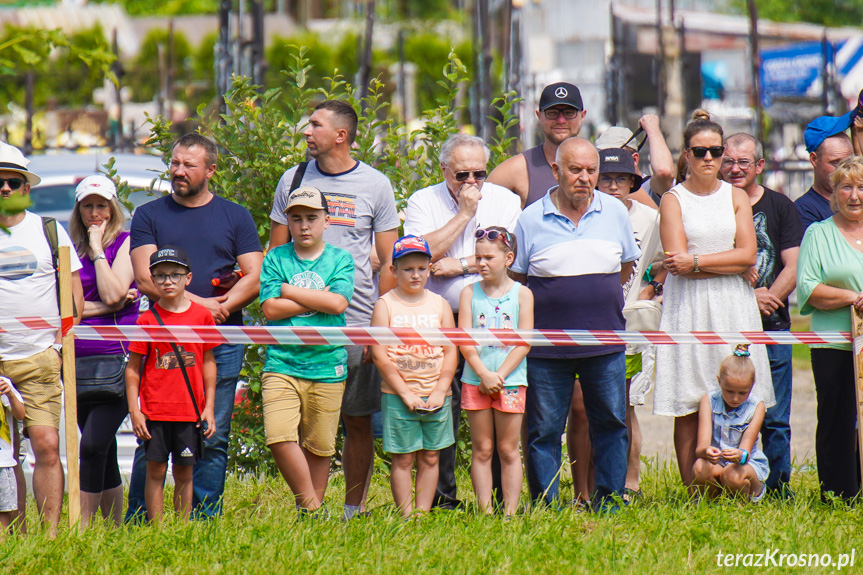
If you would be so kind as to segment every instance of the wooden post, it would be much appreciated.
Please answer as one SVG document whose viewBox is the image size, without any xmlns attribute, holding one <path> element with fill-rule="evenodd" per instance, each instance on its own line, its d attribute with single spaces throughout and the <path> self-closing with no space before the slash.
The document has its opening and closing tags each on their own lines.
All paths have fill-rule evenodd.
<svg viewBox="0 0 863 575">
<path fill-rule="evenodd" d="M 856 399 L 857 425 L 858 444 L 863 446 L 863 416 L 863 319 L 853 306 L 851 306 L 852 330 L 854 358 L 855 389 Z M 859 452 L 861 472 L 863 472 L 863 449 Z"/>
<path fill-rule="evenodd" d="M 62 376 L 64 384 L 64 397 L 68 500 L 68 511 L 70 526 L 74 528 L 78 522 L 80 517 L 79 449 L 77 421 L 77 401 L 74 344 L 74 334 L 71 326 L 73 319 L 73 297 L 71 287 L 71 255 L 69 246 L 59 246 L 59 284 L 61 324 L 69 327 L 62 339 L 63 348 L 62 359 Z"/>
</svg>

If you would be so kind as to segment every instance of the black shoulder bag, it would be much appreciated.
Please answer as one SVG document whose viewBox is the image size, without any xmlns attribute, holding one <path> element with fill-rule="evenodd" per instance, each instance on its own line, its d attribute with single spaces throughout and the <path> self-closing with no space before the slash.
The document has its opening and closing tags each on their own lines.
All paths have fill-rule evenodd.
<svg viewBox="0 0 863 575">
<path fill-rule="evenodd" d="M 183 355 L 175 342 L 169 342 L 172 348 L 185 381 L 189 395 L 197 417 L 197 444 L 198 452 L 195 456 L 200 459 L 204 456 L 205 443 L 203 422 L 191 384 L 185 366 Z M 164 327 L 165 325 L 157 310 L 155 305 L 151 305 L 150 309 L 160 325 Z"/>
<path fill-rule="evenodd" d="M 297 189 L 301 184 L 310 161 L 305 161 L 298 164 L 288 194 L 290 197 L 290 193 Z"/>
</svg>

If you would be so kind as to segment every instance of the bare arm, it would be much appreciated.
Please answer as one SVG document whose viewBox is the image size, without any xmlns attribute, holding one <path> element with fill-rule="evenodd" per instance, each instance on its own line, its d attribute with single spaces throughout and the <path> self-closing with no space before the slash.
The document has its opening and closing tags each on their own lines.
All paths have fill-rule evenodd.
<svg viewBox="0 0 863 575">
<path fill-rule="evenodd" d="M 770 293 L 781 301 L 788 297 L 796 286 L 797 261 L 799 253 L 799 247 L 793 247 L 781 251 L 780 256 L 784 267 L 774 282 L 769 289 Z"/>
<path fill-rule="evenodd" d="M 527 200 L 529 189 L 529 181 L 526 161 L 523 154 L 518 154 L 509 158 L 494 168 L 488 177 L 487 181 L 499 185 L 508 189 L 517 195 L 521 201 L 521 207 L 524 208 Z"/>
<path fill-rule="evenodd" d="M 634 267 L 634 260 L 629 262 L 621 262 L 621 276 L 620 281 L 621 285 L 625 285 L 629 279 L 632 275 Z"/>
<path fill-rule="evenodd" d="M 261 267 L 263 260 L 263 253 L 257 251 L 250 252 L 237 256 L 237 263 L 244 275 L 226 294 L 227 298 L 222 304 L 230 314 L 241 310 L 248 305 L 258 297 L 260 290 L 260 277 Z"/>
<path fill-rule="evenodd" d="M 700 272 L 706 272 L 705 276 L 694 272 L 695 256 L 687 252 L 687 244 L 679 202 L 676 197 L 670 195 L 661 202 L 660 213 L 660 234 L 662 243 L 668 256 L 663 264 L 673 275 L 682 275 L 692 278 L 708 277 L 712 274 L 733 275 L 744 273 L 755 264 L 756 250 L 756 241 L 750 205 L 746 194 L 738 188 L 733 188 L 733 196 L 736 226 L 735 247 L 730 250 L 712 254 L 698 254 Z"/>
<path fill-rule="evenodd" d="M 128 236 L 121 245 L 114 260 L 113 264 L 109 265 L 107 259 L 101 258 L 93 261 L 96 274 L 96 280 L 97 288 L 101 301 L 110 307 L 125 303 L 129 289 L 134 279 L 134 274 L 129 253 L 130 238 Z"/>
<path fill-rule="evenodd" d="M 216 426 L 214 414 L 215 392 L 217 376 L 217 367 L 212 349 L 204 351 L 202 370 L 205 398 L 205 406 L 201 415 L 202 419 L 207 425 L 204 435 L 208 438 L 214 435 L 216 431 Z"/>
<path fill-rule="evenodd" d="M 660 196 L 672 187 L 675 173 L 675 163 L 661 130 L 658 116 L 650 114 L 644 116 L 638 121 L 647 136 L 651 168 L 650 189 L 655 193 Z"/>
<path fill-rule="evenodd" d="M 269 249 L 288 243 L 291 239 L 289 229 L 287 225 L 271 220 L 271 229 L 269 243 Z"/>
<path fill-rule="evenodd" d="M 383 295 L 398 285 L 396 278 L 390 271 L 390 266 L 392 263 L 392 256 L 393 246 L 398 238 L 398 229 L 394 229 L 382 232 L 375 233 L 375 253 L 380 264 L 379 285 L 379 295 Z"/>
<path fill-rule="evenodd" d="M 808 303 L 818 309 L 826 311 L 850 306 L 854 306 L 861 310 L 861 300 L 863 300 L 863 296 L 851 290 L 829 286 L 825 284 L 817 284 L 808 299 Z"/>
<path fill-rule="evenodd" d="M 142 355 L 131 351 L 126 369 L 126 391 L 127 401 L 130 418 L 135 436 L 145 440 L 150 439 L 150 435 L 146 426 L 146 418 L 141 411 L 139 405 L 140 373 L 142 359 Z"/>
<path fill-rule="evenodd" d="M 157 247 L 152 244 L 137 247 L 131 250 L 130 255 L 135 282 L 139 291 L 153 301 L 159 300 L 159 296 L 151 279 L 149 267 L 149 260 L 151 255 L 156 251 Z"/>
<path fill-rule="evenodd" d="M 796 285 L 796 278 L 797 260 L 799 252 L 799 247 L 793 247 L 781 251 L 780 256 L 784 265 L 783 269 L 772 284 L 769 289 L 764 287 L 755 289 L 755 292 L 758 303 L 759 309 L 763 315 L 769 316 L 780 307 L 784 307 L 784 301 L 794 289 Z"/>
<path fill-rule="evenodd" d="M 522 286 L 519 290 L 519 311 L 518 330 L 532 330 L 534 326 L 534 319 L 533 315 L 534 303 L 533 293 L 526 287 Z M 515 346 L 502 363 L 497 371 L 503 379 L 509 376 L 521 363 L 527 356 L 531 348 L 530 346 Z"/>
<path fill-rule="evenodd" d="M 765 407 L 763 402 L 759 402 L 752 417 L 752 418 L 742 436 L 740 443 L 736 449 L 734 448 L 723 449 L 720 454 L 724 460 L 740 464 L 743 450 L 751 453 L 752 449 L 756 442 L 763 423 L 765 412 Z"/>
<path fill-rule="evenodd" d="M 508 274 L 513 280 L 518 282 L 525 286 L 526 286 L 527 282 L 527 275 L 515 272 L 511 270 L 508 270 Z"/>
<path fill-rule="evenodd" d="M 321 312 L 332 315 L 338 315 L 345 312 L 348 306 L 348 300 L 343 296 L 339 294 L 331 292 L 328 288 L 324 290 L 311 289 L 294 286 L 287 283 L 283 283 L 281 289 L 281 298 L 289 299 L 308 309 Z"/>
<path fill-rule="evenodd" d="M 263 313 L 266 319 L 270 321 L 274 321 L 287 318 L 306 313 L 311 310 L 304 307 L 292 300 L 279 297 L 280 298 L 271 298 L 266 300 L 261 304 Z"/>
<path fill-rule="evenodd" d="M 25 416 L 25 406 L 16 396 L 12 391 L 12 386 L 10 380 L 4 377 L 0 379 L 0 395 L 4 395 L 8 400 L 10 404 L 10 411 L 13 418 L 17 420 L 24 420 Z"/>
<path fill-rule="evenodd" d="M 712 447 L 712 431 L 713 427 L 712 412 L 708 395 L 704 395 L 699 405 L 697 438 L 696 451 L 696 456 L 707 460 L 713 463 L 718 463 L 719 457 L 719 452 L 718 448 Z"/>
<path fill-rule="evenodd" d="M 658 209 L 657 205 L 649 194 L 645 189 L 642 188 L 630 194 L 629 199 L 636 201 L 653 209 Z"/>
<path fill-rule="evenodd" d="M 450 389 L 458 363 L 458 348 L 452 344 L 448 346 L 443 346 L 443 351 L 444 357 L 438 382 L 434 389 L 426 401 L 426 407 L 431 408 L 442 406 L 445 400 L 446 392 Z M 454 318 L 451 308 L 447 301 L 443 299 L 443 315 L 441 323 L 441 328 L 448 328 L 455 327 Z"/>
<path fill-rule="evenodd" d="M 387 354 L 387 345 L 373 345 L 371 349 L 373 360 L 381 375 L 388 385 L 402 400 L 411 411 L 423 404 L 422 400 L 409 389 Z M 386 305 L 379 299 L 375 305 L 370 323 L 371 327 L 389 327 L 388 314 Z"/>
</svg>

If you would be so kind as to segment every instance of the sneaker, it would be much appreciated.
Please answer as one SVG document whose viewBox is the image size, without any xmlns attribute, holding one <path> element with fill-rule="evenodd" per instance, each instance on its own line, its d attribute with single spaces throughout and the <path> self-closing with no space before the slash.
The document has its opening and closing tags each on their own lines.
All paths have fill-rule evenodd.
<svg viewBox="0 0 863 575">
<path fill-rule="evenodd" d="M 435 499 L 432 505 L 432 509 L 452 510 L 463 509 L 464 507 L 463 502 L 458 499 L 443 495 L 438 495 Z"/>
<path fill-rule="evenodd" d="M 758 503 L 763 500 L 767 491 L 766 485 L 762 484 L 762 488 L 761 492 L 757 495 L 752 497 L 751 502 L 754 503 Z"/>
<path fill-rule="evenodd" d="M 588 501 L 581 498 L 575 498 L 571 503 L 571 507 L 576 513 L 589 512 L 592 510 L 591 503 Z"/>
</svg>

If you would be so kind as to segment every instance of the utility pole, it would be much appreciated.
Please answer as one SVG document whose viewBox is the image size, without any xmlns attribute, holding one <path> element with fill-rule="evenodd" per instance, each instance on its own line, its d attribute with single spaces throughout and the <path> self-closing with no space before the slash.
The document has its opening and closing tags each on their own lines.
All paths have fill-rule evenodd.
<svg viewBox="0 0 863 575">
<path fill-rule="evenodd" d="M 219 100 L 219 115 L 223 114 L 227 112 L 224 96 L 230 85 L 230 75 L 232 66 L 230 44 L 230 16 L 232 9 L 232 0 L 221 0 L 219 7 L 219 38 L 215 48 L 216 84 L 216 96 Z"/>
<path fill-rule="evenodd" d="M 765 142 L 763 110 L 761 97 L 760 78 L 760 66 L 761 62 L 758 41 L 757 7 L 754 0 L 747 0 L 750 25 L 749 36 L 749 40 L 751 55 L 751 74 L 755 108 L 756 136 L 759 142 Z"/>
<path fill-rule="evenodd" d="M 122 151 L 124 149 L 123 132 L 123 119 L 122 84 L 121 80 L 124 74 L 120 58 L 118 43 L 118 32 L 115 26 L 112 36 L 112 48 L 115 58 L 112 68 L 117 80 L 116 90 L 117 112 L 117 125 L 114 142 L 114 149 Z"/>
<path fill-rule="evenodd" d="M 168 34 L 168 46 L 167 63 L 165 81 L 165 95 L 167 112 L 167 116 L 170 121 L 173 117 L 174 87 L 175 70 L 174 67 L 175 54 L 174 35 L 174 22 L 173 19 L 169 21 Z"/>
<path fill-rule="evenodd" d="M 357 84 L 359 88 L 359 96 L 361 100 L 368 95 L 371 76 L 371 72 L 373 52 L 372 47 L 375 16 L 375 0 L 366 0 L 365 5 L 366 18 L 365 37 L 360 64 L 357 75 Z"/>
<path fill-rule="evenodd" d="M 475 39 L 476 83 L 475 102 L 473 118 L 474 126 L 479 136 L 486 140 L 491 134 L 491 120 L 487 117 L 491 102 L 490 74 L 491 62 L 491 47 L 489 17 L 489 7 L 488 0 L 475 0 Z"/>
</svg>

